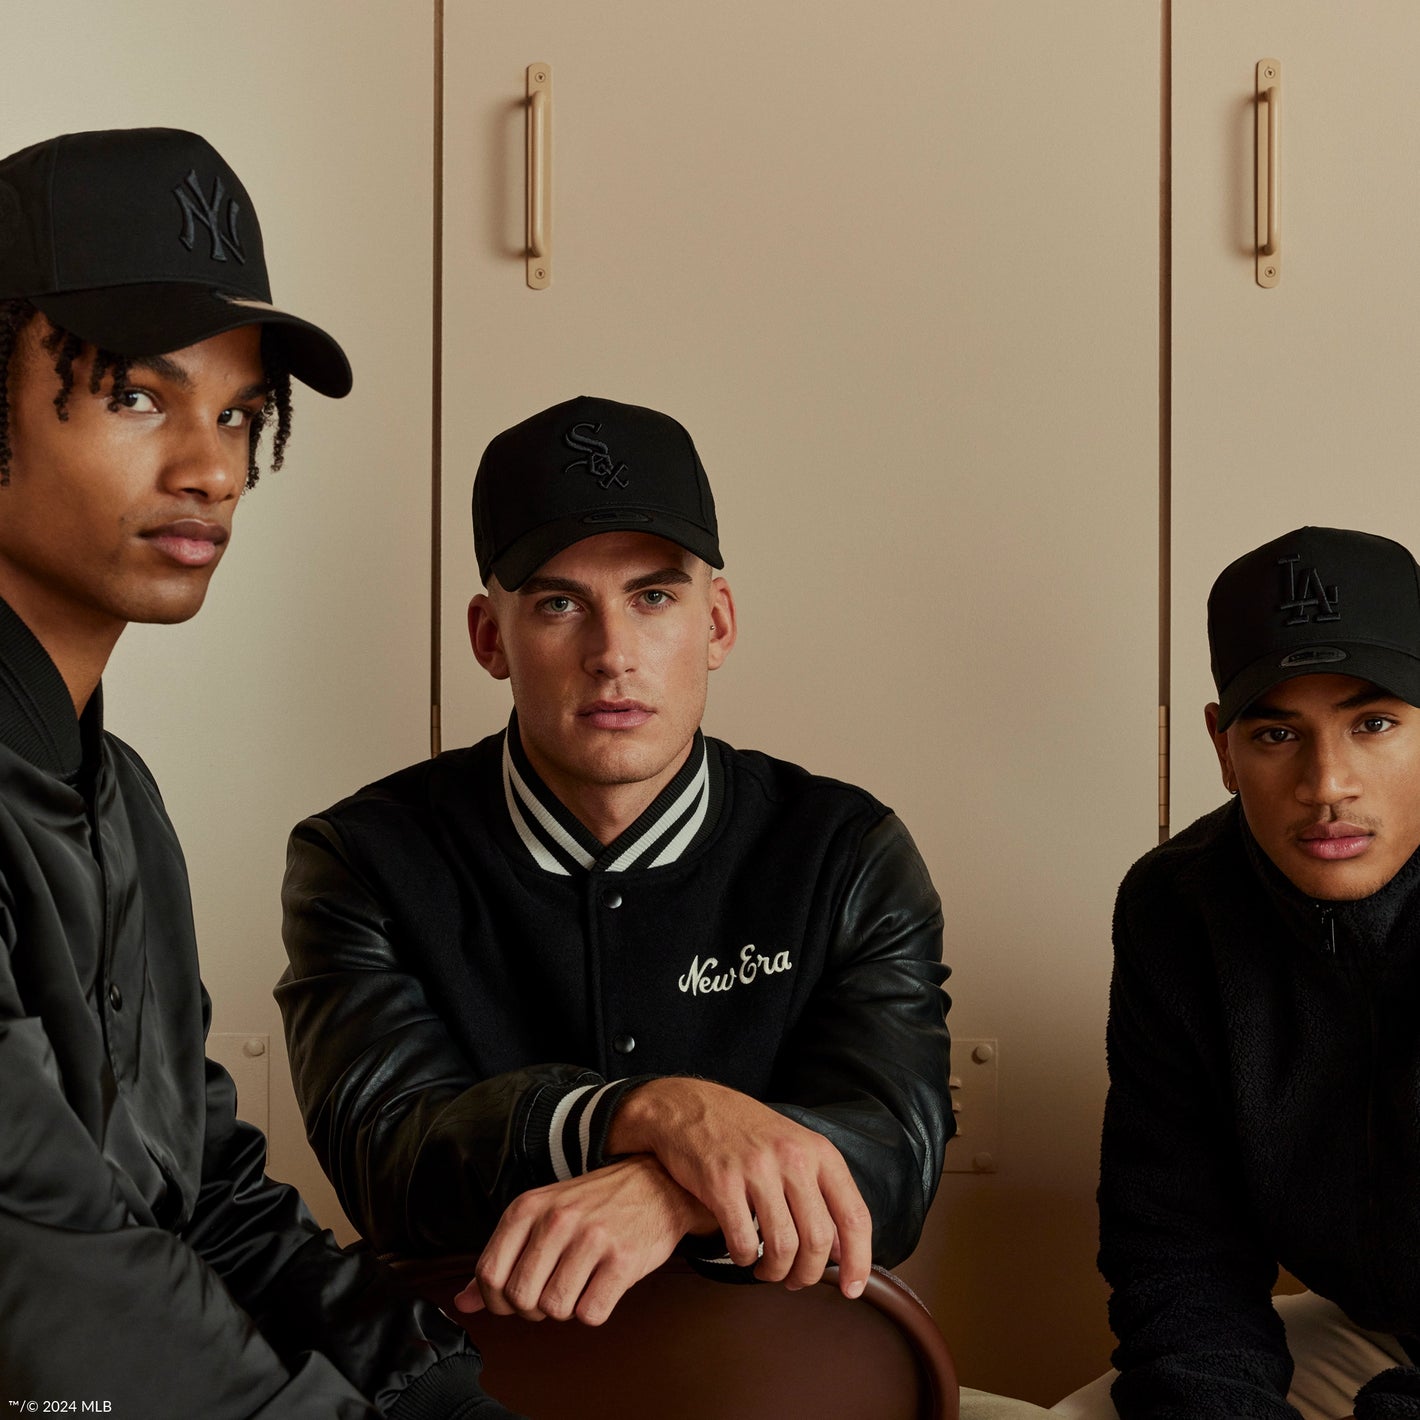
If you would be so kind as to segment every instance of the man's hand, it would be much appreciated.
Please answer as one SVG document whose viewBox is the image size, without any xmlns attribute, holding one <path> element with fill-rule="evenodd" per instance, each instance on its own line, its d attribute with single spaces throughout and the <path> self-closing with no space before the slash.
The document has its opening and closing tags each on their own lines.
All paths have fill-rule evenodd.
<svg viewBox="0 0 1420 1420">
<path fill-rule="evenodd" d="M 698 1079 L 668 1077 L 647 1082 L 628 1094 L 619 1107 L 607 1140 L 610 1154 L 655 1155 L 673 1179 L 711 1211 L 723 1232 L 730 1257 L 742 1267 L 756 1263 L 755 1276 L 796 1289 L 817 1283 L 831 1258 L 840 1264 L 840 1289 L 847 1298 L 861 1295 L 871 1269 L 872 1218 L 840 1153 L 827 1139 L 734 1090 Z"/>
<path fill-rule="evenodd" d="M 530 1320 L 573 1318 L 593 1326 L 604 1322 L 627 1289 L 666 1260 L 687 1232 L 713 1233 L 715 1218 L 671 1178 L 657 1160 L 644 1156 L 621 1160 L 578 1177 L 523 1193 L 504 1213 L 476 1266 L 474 1279 L 453 1301 L 466 1314 L 483 1308 L 500 1315 L 516 1313 Z"/>
</svg>

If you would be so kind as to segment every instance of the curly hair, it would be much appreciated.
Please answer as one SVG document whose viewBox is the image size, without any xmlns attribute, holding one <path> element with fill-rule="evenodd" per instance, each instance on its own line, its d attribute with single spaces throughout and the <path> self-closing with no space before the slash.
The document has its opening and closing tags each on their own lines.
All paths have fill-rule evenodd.
<svg viewBox="0 0 1420 1420">
<path fill-rule="evenodd" d="M 262 362 L 267 389 L 264 405 L 251 422 L 246 489 L 254 487 L 259 479 L 258 450 L 263 431 L 275 420 L 271 461 L 272 471 L 281 469 L 292 425 L 290 374 L 279 344 L 268 328 L 263 328 L 261 343 Z M 22 331 L 39 315 L 37 307 L 23 298 L 0 299 L 0 487 L 8 486 L 12 453 L 9 413 L 10 379 L 13 358 Z M 65 423 L 74 386 L 73 365 L 85 348 L 85 341 L 50 322 L 51 329 L 41 342 L 51 356 L 59 385 L 53 401 L 58 419 Z M 87 384 L 91 393 L 99 394 L 107 377 L 111 395 L 123 389 L 129 381 L 130 358 L 97 348 Z"/>
</svg>

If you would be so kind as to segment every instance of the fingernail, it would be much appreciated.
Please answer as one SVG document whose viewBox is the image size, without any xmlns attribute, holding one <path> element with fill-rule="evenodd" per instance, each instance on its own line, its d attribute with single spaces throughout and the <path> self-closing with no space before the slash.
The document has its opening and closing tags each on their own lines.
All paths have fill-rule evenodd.
<svg viewBox="0 0 1420 1420">
<path fill-rule="evenodd" d="M 857 1298 L 861 1296 L 865 1288 L 865 1282 L 861 1280 L 855 1280 L 848 1285 L 846 1295 L 851 1298 Z"/>
</svg>

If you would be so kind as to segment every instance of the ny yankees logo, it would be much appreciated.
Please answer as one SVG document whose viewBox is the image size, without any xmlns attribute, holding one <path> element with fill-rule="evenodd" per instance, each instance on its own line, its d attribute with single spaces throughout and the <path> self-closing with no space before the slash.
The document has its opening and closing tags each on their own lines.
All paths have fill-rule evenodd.
<svg viewBox="0 0 1420 1420">
<path fill-rule="evenodd" d="M 212 245 L 211 260 L 226 262 L 228 249 L 239 263 L 245 264 L 245 257 L 236 227 L 241 204 L 230 198 L 223 213 L 224 186 L 220 176 L 215 178 L 210 201 L 204 196 L 195 171 L 191 169 L 185 180 L 172 189 L 185 218 L 180 240 L 189 251 L 193 250 L 196 238 L 196 223 L 201 222 L 208 230 Z"/>
<path fill-rule="evenodd" d="M 1302 556 L 1295 555 L 1279 559 L 1278 565 L 1288 567 L 1287 599 L 1280 604 L 1278 610 L 1292 613 L 1284 625 L 1292 626 L 1310 621 L 1323 622 L 1340 620 L 1339 603 L 1339 589 L 1335 586 L 1327 587 L 1314 567 L 1306 568 L 1299 582 L 1297 573 Z"/>
<path fill-rule="evenodd" d="M 629 487 L 629 482 L 625 475 L 630 472 L 626 463 L 619 464 L 610 456 L 608 446 L 603 442 L 590 436 L 599 432 L 602 425 L 582 422 L 575 425 L 565 436 L 565 441 L 569 447 L 587 454 L 587 458 L 568 464 L 564 471 L 582 469 L 598 479 L 600 487 L 605 491 L 615 487 Z M 582 430 L 590 430 L 590 434 L 583 434 Z"/>
</svg>

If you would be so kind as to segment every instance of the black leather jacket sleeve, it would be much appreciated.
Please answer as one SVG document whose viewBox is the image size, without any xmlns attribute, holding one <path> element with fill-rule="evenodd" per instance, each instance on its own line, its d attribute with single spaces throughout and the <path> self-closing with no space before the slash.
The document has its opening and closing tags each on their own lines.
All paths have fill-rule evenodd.
<svg viewBox="0 0 1420 1420">
<path fill-rule="evenodd" d="M 949 1037 L 943 1016 L 949 1000 L 940 988 L 948 972 L 941 962 L 941 905 L 918 851 L 901 820 L 890 814 L 866 834 L 846 883 L 843 904 L 831 950 L 836 969 L 821 984 L 785 1051 L 771 1101 L 777 1110 L 826 1136 L 842 1152 L 874 1221 L 874 1262 L 892 1267 L 913 1251 L 940 1178 L 945 1144 L 954 1131 L 949 1092 Z"/>
<path fill-rule="evenodd" d="M 366 886 L 332 826 L 317 818 L 298 826 L 291 842 L 284 895 L 286 945 L 291 964 L 276 991 L 284 1015 L 296 1088 L 313 1146 L 353 1223 L 383 1253 L 478 1248 L 513 1197 L 547 1180 L 534 1176 L 524 1135 L 536 1095 L 544 1087 L 599 1082 L 598 1074 L 575 1063 L 544 1063 L 483 1079 L 477 1078 L 428 998 L 424 985 L 401 961 L 390 914 Z M 843 1152 L 874 1217 L 876 1260 L 895 1263 L 914 1245 L 936 1185 L 951 1121 L 940 906 L 917 851 L 899 821 L 890 816 L 867 834 L 845 885 L 830 961 L 800 1026 L 786 1043 L 769 1103 L 831 1139 Z"/>
</svg>

